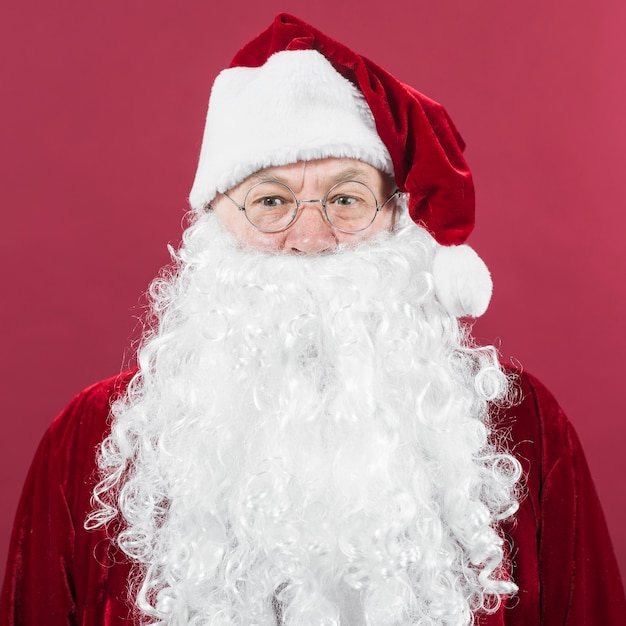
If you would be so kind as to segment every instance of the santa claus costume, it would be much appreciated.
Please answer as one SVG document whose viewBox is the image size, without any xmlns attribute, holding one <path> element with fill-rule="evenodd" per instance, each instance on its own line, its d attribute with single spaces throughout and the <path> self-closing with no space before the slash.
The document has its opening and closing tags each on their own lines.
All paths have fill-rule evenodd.
<svg viewBox="0 0 626 626">
<path fill-rule="evenodd" d="M 577 436 L 551 394 L 531 375 L 499 362 L 495 349 L 474 344 L 466 318 L 480 316 L 488 304 L 492 284 L 484 264 L 464 243 L 473 226 L 474 194 L 460 136 L 443 108 L 356 53 L 292 16 L 280 14 L 269 28 L 242 49 L 214 84 L 198 169 L 190 198 L 195 217 L 170 268 L 151 285 L 153 323 L 138 354 L 138 368 L 87 388 L 54 420 L 37 451 L 18 508 L 0 610 L 0 623 L 14 625 L 225 624 L 454 624 L 575 626 L 624 624 L 626 601 L 601 509 Z M 356 245 L 308 258 L 242 248 L 211 211 L 210 202 L 262 169 L 329 158 L 356 159 L 394 177 L 401 196 L 395 228 Z"/>
</svg>

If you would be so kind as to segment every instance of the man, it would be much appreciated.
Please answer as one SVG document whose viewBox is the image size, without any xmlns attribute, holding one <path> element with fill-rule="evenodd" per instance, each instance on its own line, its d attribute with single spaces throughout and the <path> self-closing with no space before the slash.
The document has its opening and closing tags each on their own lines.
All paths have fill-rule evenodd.
<svg viewBox="0 0 626 626">
<path fill-rule="evenodd" d="M 485 265 L 464 243 L 473 225 L 473 189 L 460 136 L 442 108 L 360 56 L 293 17 L 281 13 L 270 28 L 241 50 L 213 86 L 198 169 L 190 197 L 195 216 L 171 268 L 152 284 L 154 322 L 144 338 L 136 369 L 87 389 L 54 421 L 36 456 L 18 510 L 0 614 L 6 624 L 400 624 L 623 624 L 624 593 L 599 505 L 576 435 L 553 399 L 538 380 L 499 363 L 494 348 L 474 346 L 464 317 L 483 314 L 492 289 Z"/>
</svg>

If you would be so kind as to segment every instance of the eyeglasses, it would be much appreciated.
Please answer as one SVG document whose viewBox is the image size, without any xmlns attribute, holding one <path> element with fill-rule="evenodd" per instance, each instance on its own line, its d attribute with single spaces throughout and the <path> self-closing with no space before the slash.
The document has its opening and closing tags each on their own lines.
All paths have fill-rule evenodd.
<svg viewBox="0 0 626 626">
<path fill-rule="evenodd" d="M 302 204 L 321 203 L 324 215 L 329 224 L 339 231 L 346 233 L 356 233 L 364 230 L 372 224 L 377 214 L 401 191 L 397 190 L 380 205 L 372 191 L 365 183 L 350 180 L 341 182 L 330 188 L 322 199 L 299 200 L 289 185 L 276 181 L 262 181 L 252 186 L 246 193 L 241 206 L 225 193 L 223 195 L 231 201 L 239 210 L 244 212 L 247 219 L 254 227 L 263 232 L 272 233 L 283 231 L 292 225 L 297 220 L 299 208 Z"/>
</svg>

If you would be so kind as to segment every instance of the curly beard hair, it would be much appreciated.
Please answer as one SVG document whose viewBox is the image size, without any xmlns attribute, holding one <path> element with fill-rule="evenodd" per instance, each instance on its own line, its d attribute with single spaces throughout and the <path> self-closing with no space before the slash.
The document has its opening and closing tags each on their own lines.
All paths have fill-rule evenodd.
<svg viewBox="0 0 626 626">
<path fill-rule="evenodd" d="M 471 624 L 477 612 L 496 610 L 503 596 L 517 591 L 509 574 L 497 523 L 515 512 L 519 463 L 498 444 L 490 426 L 489 405 L 506 398 L 508 383 L 493 348 L 474 347 L 465 327 L 443 310 L 434 296 L 430 268 L 436 244 L 424 230 L 408 223 L 348 250 L 309 257 L 241 250 L 209 213 L 189 228 L 173 267 L 151 285 L 155 323 L 139 353 L 140 369 L 123 398 L 114 403 L 112 431 L 99 450 L 100 479 L 87 527 L 104 525 L 116 517 L 124 521 L 115 541 L 139 565 L 132 593 L 145 623 L 176 625 L 322 625 Z"/>
</svg>

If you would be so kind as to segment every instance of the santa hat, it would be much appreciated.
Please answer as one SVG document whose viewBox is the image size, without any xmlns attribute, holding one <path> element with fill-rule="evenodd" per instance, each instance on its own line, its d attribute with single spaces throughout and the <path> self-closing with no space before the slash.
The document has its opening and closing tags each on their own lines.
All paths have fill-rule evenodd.
<svg viewBox="0 0 626 626">
<path fill-rule="evenodd" d="M 485 265 L 469 247 L 461 246 L 474 226 L 474 189 L 470 172 L 463 156 L 464 142 L 443 107 L 400 81 L 372 62 L 295 17 L 282 13 L 277 15 L 272 25 L 240 50 L 229 67 L 218 76 L 212 89 L 198 168 L 190 196 L 190 205 L 199 212 L 220 192 L 226 191 L 260 169 L 328 157 L 345 157 L 358 159 L 394 176 L 399 189 L 408 195 L 408 211 L 414 222 L 428 230 L 443 248 L 437 252 L 433 271 L 439 300 L 455 315 L 481 315 L 487 307 L 491 293 L 491 282 Z"/>
<path fill-rule="evenodd" d="M 197 209 L 211 201 L 217 192 L 227 191 L 252 174 L 264 168 L 329 157 L 344 157 L 358 159 L 392 175 L 393 167 L 388 150 L 377 133 L 373 117 L 361 93 L 356 86 L 336 72 L 326 58 L 314 50 L 278 51 L 259 67 L 234 67 L 219 73 L 212 88 L 197 174 L 190 196 L 191 205 Z"/>
</svg>

